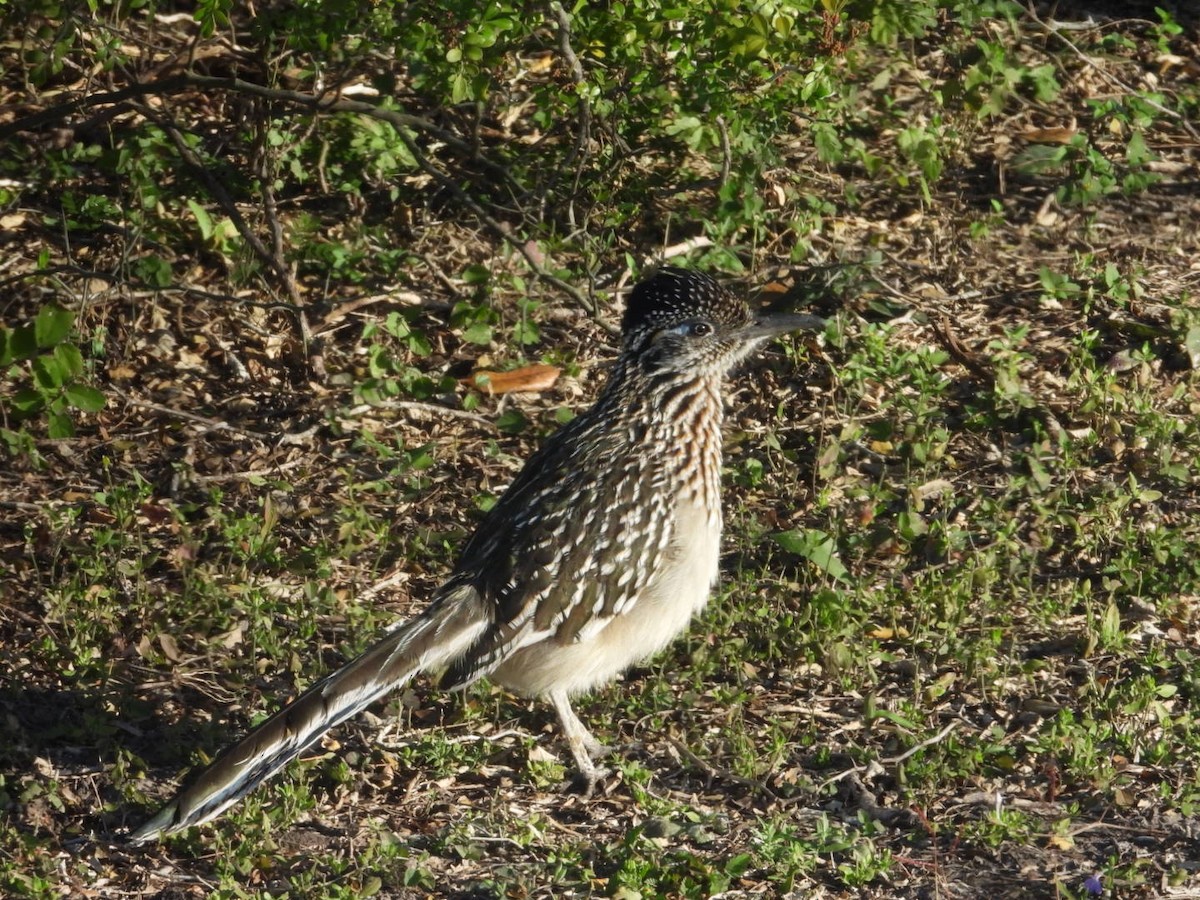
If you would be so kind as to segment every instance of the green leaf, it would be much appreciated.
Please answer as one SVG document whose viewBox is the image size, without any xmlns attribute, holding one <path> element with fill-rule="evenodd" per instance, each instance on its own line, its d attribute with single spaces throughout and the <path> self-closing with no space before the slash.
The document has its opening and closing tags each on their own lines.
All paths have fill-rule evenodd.
<svg viewBox="0 0 1200 900">
<path fill-rule="evenodd" d="M 214 226 L 212 218 L 206 210 L 199 204 L 193 200 L 189 199 L 187 204 L 197 221 L 202 237 L 206 242 L 210 240 L 214 232 Z"/>
<path fill-rule="evenodd" d="M 49 415 L 48 436 L 52 439 L 60 439 L 73 437 L 75 433 L 74 425 L 71 419 L 68 415 L 60 413 L 52 413 Z"/>
<path fill-rule="evenodd" d="M 67 385 L 64 391 L 66 398 L 70 405 L 85 412 L 98 412 L 106 405 L 106 396 L 96 388 L 77 383 L 72 383 Z"/>
<path fill-rule="evenodd" d="M 1195 370 L 1200 370 L 1200 325 L 1193 325 L 1187 331 L 1184 337 L 1183 346 L 1188 356 L 1191 366 Z"/>
<path fill-rule="evenodd" d="M 12 408 L 22 415 L 29 415 L 39 411 L 45 406 L 45 400 L 42 394 L 35 389 L 26 387 L 19 390 L 14 394 L 10 402 Z"/>
<path fill-rule="evenodd" d="M 57 391 L 66 379 L 65 374 L 58 362 L 50 354 L 43 354 L 33 364 L 33 371 L 35 382 L 45 392 Z"/>
<path fill-rule="evenodd" d="M 832 538 L 820 530 L 810 529 L 781 532 L 772 536 L 776 543 L 787 552 L 803 557 L 831 576 L 840 580 L 847 580 L 848 571 L 837 554 L 836 544 Z"/>
<path fill-rule="evenodd" d="M 471 285 L 486 284 L 490 278 L 491 272 L 486 266 L 475 264 L 464 269 L 461 276 L 465 284 Z"/>
<path fill-rule="evenodd" d="M 741 853 L 731 858 L 725 866 L 725 872 L 731 876 L 739 877 L 746 873 L 752 866 L 754 860 L 752 855 L 748 853 Z"/>
<path fill-rule="evenodd" d="M 171 285 L 173 278 L 172 268 L 169 262 L 161 257 L 154 254 L 150 254 L 134 262 L 133 270 L 150 288 L 165 288 Z"/>
<path fill-rule="evenodd" d="M 10 362 L 32 358 L 37 352 L 37 344 L 34 327 L 30 325 L 24 325 L 13 330 L 10 334 L 8 346 L 8 352 L 11 356 Z"/>
<path fill-rule="evenodd" d="M 830 123 L 815 123 L 812 128 L 812 134 L 819 160 L 826 164 L 835 164 L 841 162 L 844 154 L 841 141 L 836 130 Z"/>
<path fill-rule="evenodd" d="M 509 407 L 498 419 L 495 426 L 501 431 L 508 434 L 517 434 L 524 430 L 528 424 L 528 420 L 520 410 L 514 407 Z"/>
<path fill-rule="evenodd" d="M 1126 160 L 1132 166 L 1143 166 L 1154 158 L 1146 143 L 1143 134 L 1139 131 L 1134 131 L 1131 135 L 1126 147 Z"/>
<path fill-rule="evenodd" d="M 80 350 L 72 343 L 62 343 L 54 348 L 53 356 L 67 377 L 74 378 L 82 374 L 84 369 L 84 362 Z"/>
<path fill-rule="evenodd" d="M 481 322 L 473 324 L 464 330 L 463 335 L 463 339 L 471 343 L 479 345 L 488 345 L 492 340 L 493 334 L 491 326 Z"/>
<path fill-rule="evenodd" d="M 61 342 L 68 334 L 74 319 L 74 313 L 48 304 L 39 310 L 35 323 L 34 329 L 37 347 L 43 349 L 51 348 Z"/>
</svg>

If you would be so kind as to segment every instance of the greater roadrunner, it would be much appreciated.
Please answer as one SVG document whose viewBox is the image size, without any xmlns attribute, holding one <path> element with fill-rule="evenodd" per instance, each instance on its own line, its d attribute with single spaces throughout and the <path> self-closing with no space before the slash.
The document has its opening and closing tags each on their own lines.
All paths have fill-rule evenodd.
<svg viewBox="0 0 1200 900">
<path fill-rule="evenodd" d="M 717 574 L 721 521 L 720 484 L 723 375 L 766 339 L 797 329 L 822 330 L 824 321 L 807 315 L 752 315 L 746 304 L 705 274 L 665 267 L 634 287 L 623 318 L 621 353 L 597 402 L 550 438 L 528 462 L 467 543 L 454 572 L 422 614 L 394 627 L 368 651 L 319 681 L 229 749 L 129 839 L 144 842 L 212 819 L 300 754 L 321 735 L 424 670 L 444 670 L 441 686 L 459 689 L 485 676 L 520 695 L 549 698 L 588 792 L 603 773 L 592 760 L 604 749 L 573 712 L 569 698 L 605 683 L 667 645 L 705 605 Z"/>
</svg>

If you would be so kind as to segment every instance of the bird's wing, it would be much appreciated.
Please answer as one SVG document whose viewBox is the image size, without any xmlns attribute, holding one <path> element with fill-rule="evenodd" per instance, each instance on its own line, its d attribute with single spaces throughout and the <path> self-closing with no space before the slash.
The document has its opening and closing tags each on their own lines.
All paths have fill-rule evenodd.
<svg viewBox="0 0 1200 900">
<path fill-rule="evenodd" d="M 589 465 L 549 452 L 534 457 L 482 525 L 464 553 L 458 570 L 462 577 L 470 577 L 494 615 L 493 625 L 471 649 L 454 661 L 441 682 L 444 687 L 461 687 L 487 674 L 519 649 L 550 638 L 562 643 L 591 639 L 613 619 L 636 603 L 668 549 L 673 498 L 665 495 L 662 466 L 641 448 L 614 443 L 603 466 Z M 586 442 L 577 436 L 575 445 Z"/>
</svg>

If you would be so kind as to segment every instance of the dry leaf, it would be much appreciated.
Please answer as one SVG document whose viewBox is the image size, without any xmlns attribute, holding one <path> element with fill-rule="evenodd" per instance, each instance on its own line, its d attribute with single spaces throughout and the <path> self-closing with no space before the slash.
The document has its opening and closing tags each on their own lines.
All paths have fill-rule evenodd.
<svg viewBox="0 0 1200 900">
<path fill-rule="evenodd" d="M 242 642 L 244 638 L 244 632 L 243 623 L 239 623 L 231 630 L 217 637 L 222 646 L 227 649 L 232 649 Z"/>
<path fill-rule="evenodd" d="M 530 74 L 538 74 L 549 71 L 552 67 L 554 62 L 554 54 L 547 52 L 540 55 L 530 57 L 525 59 L 527 70 Z"/>
<path fill-rule="evenodd" d="M 1039 128 L 1031 129 L 1021 132 L 1020 136 L 1031 143 L 1052 144 L 1069 144 L 1078 132 L 1073 123 L 1071 126 L 1063 127 Z"/>
<path fill-rule="evenodd" d="M 172 635 L 164 632 L 158 635 L 158 641 L 165 656 L 172 662 L 177 663 L 181 661 L 182 655 L 176 641 Z"/>
<path fill-rule="evenodd" d="M 477 371 L 467 380 L 470 385 L 493 395 L 515 392 L 531 392 L 545 390 L 554 385 L 561 371 L 558 367 L 547 365 L 536 364 L 504 372 Z"/>
<path fill-rule="evenodd" d="M 545 763 L 558 762 L 559 758 L 540 745 L 536 745 L 528 752 L 528 760 L 532 763 Z"/>
</svg>

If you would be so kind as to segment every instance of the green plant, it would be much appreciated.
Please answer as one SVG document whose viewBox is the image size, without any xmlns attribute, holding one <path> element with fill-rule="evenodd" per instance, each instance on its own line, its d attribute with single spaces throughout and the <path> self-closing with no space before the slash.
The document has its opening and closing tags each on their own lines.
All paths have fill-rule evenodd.
<svg viewBox="0 0 1200 900">
<path fill-rule="evenodd" d="M 39 310 L 33 322 L 13 328 L 0 327 L 0 370 L 9 386 L 20 384 L 6 399 L 4 406 L 6 418 L 17 424 L 27 424 L 44 413 L 47 421 L 47 433 L 50 438 L 68 438 L 75 434 L 73 411 L 97 412 L 105 406 L 104 394 L 85 382 L 86 366 L 78 347 L 69 339 L 75 318 L 71 311 L 47 304 Z M 17 433 L 7 427 L 0 430 L 0 435 L 13 453 L 22 445 Z"/>
</svg>

